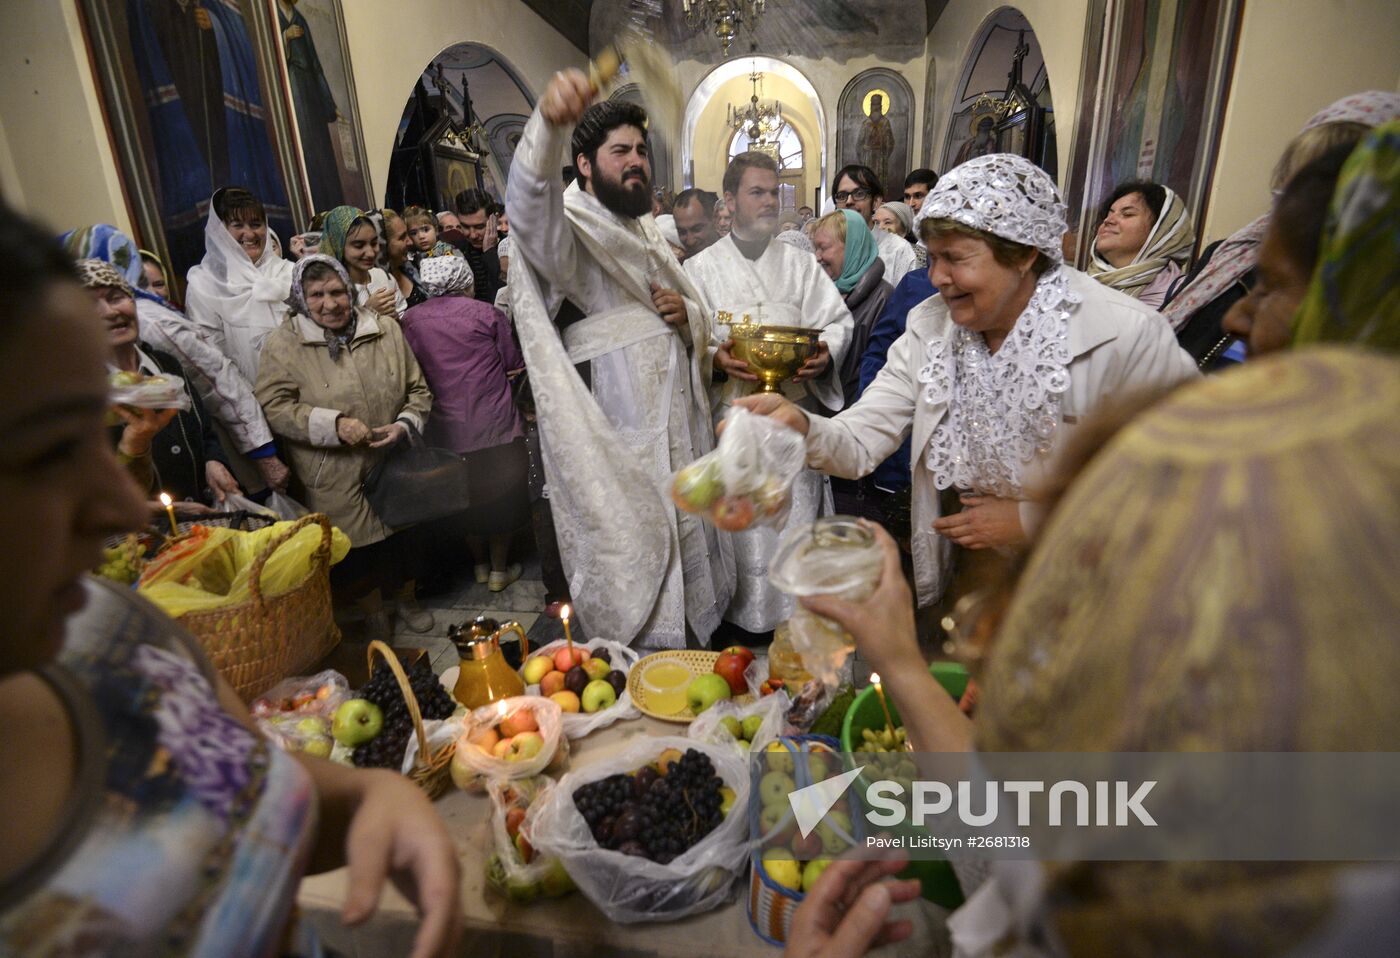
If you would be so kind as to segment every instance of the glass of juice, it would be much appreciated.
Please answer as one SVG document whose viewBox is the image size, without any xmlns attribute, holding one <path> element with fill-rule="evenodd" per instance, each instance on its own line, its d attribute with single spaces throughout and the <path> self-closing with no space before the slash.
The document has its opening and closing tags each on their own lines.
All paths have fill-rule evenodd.
<svg viewBox="0 0 1400 958">
<path fill-rule="evenodd" d="M 645 695 L 645 704 L 650 710 L 663 715 L 676 715 L 687 707 L 686 690 L 693 677 L 692 672 L 682 663 L 672 660 L 663 660 L 649 664 L 641 676 L 641 685 Z"/>
</svg>

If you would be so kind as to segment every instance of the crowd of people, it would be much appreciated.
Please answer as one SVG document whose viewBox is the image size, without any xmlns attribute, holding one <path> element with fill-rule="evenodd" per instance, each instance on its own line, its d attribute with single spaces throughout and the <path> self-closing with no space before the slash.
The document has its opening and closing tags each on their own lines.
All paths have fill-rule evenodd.
<svg viewBox="0 0 1400 958">
<path fill-rule="evenodd" d="M 1050 176 L 1022 157 L 999 153 L 909 174 L 897 200 L 868 166 L 844 166 L 831 180 L 831 210 L 781 209 L 777 162 L 763 151 L 734 156 L 720 183 L 670 196 L 651 183 L 646 113 L 634 104 L 602 100 L 583 73 L 557 74 L 524 128 L 502 202 L 476 189 L 457 195 L 453 210 L 331 208 L 283 246 L 258 196 L 231 184 L 210 197 L 203 260 L 184 277 L 182 303 L 162 263 L 117 229 L 98 223 L 54 237 L 10 210 L 1 217 L 4 417 L 3 524 L 43 553 L 8 552 L 0 582 L 11 618 L 0 676 L 0 707 L 20 755 L 0 772 L 27 841 L 0 854 L 0 946 L 49 941 L 74 882 L 105 903 L 82 931 L 189 948 L 229 930 L 269 947 L 287 934 L 297 879 L 309 869 L 351 865 L 350 921 L 365 918 L 387 874 L 412 896 L 424 914 L 417 954 L 447 953 L 457 925 L 454 844 L 424 799 L 405 779 L 284 755 L 257 738 L 241 705 L 178 629 L 129 597 L 86 581 L 104 537 L 148 523 L 159 490 L 198 516 L 237 496 L 286 496 L 331 518 L 353 545 L 332 573 L 339 600 L 360 606 L 367 638 L 433 625 L 414 595 L 438 537 L 460 537 L 478 582 L 500 592 L 522 574 L 511 553 L 517 532 L 532 527 L 551 599 L 570 599 L 584 629 L 650 649 L 762 641 L 794 608 L 766 579 L 783 528 L 730 534 L 673 507 L 663 492 L 671 474 L 714 448 L 716 427 L 738 405 L 798 431 L 808 452 L 785 528 L 839 511 L 877 520 L 885 561 L 879 590 L 861 603 L 803 600 L 843 624 L 882 675 L 919 750 L 1394 749 L 1394 643 L 1376 643 L 1400 612 L 1388 574 L 1400 561 L 1397 497 L 1400 313 L 1395 270 L 1400 95 L 1362 93 L 1318 113 L 1279 160 L 1270 212 L 1201 254 L 1185 201 L 1162 183 L 1126 181 L 1106 196 L 1080 272 L 1061 194 Z M 1212 908 L 1219 922 L 1188 922 L 1199 951 L 1215 954 L 1220 929 L 1271 902 L 1278 935 L 1349 935 L 1394 921 L 1379 884 L 1347 884 L 1339 866 L 1198 869 L 1186 882 L 1173 866 L 1147 864 L 995 869 L 962 876 L 970 905 L 949 924 L 963 954 L 1107 954 L 1126 927 L 1142 942 L 1177 941 L 1185 909 Z M 909 932 L 885 919 L 914 890 L 887 877 L 895 866 L 841 863 L 798 910 L 789 955 L 851 955 Z M 394 528 L 376 514 L 365 485 L 391 450 L 418 438 L 466 459 L 471 507 L 444 526 Z M 996 642 L 971 649 L 983 702 L 973 724 L 932 684 L 918 639 L 1000 595 Z M 778 393 L 761 393 L 723 318 L 814 330 L 819 347 Z M 115 371 L 181 375 L 189 411 L 121 409 L 108 425 L 107 378 Z M 138 853 L 114 835 L 165 850 L 139 856 L 143 883 L 183 893 L 160 910 L 120 889 Z M 1317 883 L 1331 924 L 1290 896 L 1285 881 Z M 1174 880 L 1182 894 L 1149 910 L 1134 895 Z M 1097 693 L 1077 696 L 1066 683 L 1092 672 Z M 1186 670 L 1209 687 L 1184 693 L 1175 679 Z M 1312 666 L 1322 648 L 1344 668 Z"/>
</svg>

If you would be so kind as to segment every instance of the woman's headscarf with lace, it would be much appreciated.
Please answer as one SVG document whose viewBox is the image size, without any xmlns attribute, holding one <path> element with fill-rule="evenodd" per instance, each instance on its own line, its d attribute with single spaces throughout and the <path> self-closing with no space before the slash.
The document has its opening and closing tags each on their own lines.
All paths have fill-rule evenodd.
<svg viewBox="0 0 1400 958">
<path fill-rule="evenodd" d="M 320 253 L 306 255 L 295 264 L 288 304 L 295 314 L 306 317 L 315 322 L 306 303 L 304 289 L 304 274 L 311 265 L 319 263 L 330 267 L 341 280 L 350 296 L 350 318 L 345 327 L 338 331 L 322 328 L 332 362 L 337 360 L 341 350 L 347 346 L 355 335 L 358 319 L 358 312 L 354 304 L 353 285 L 343 264 L 336 258 Z"/>
<path fill-rule="evenodd" d="M 1130 263 L 1122 267 L 1115 267 L 1100 255 L 1095 244 L 1088 273 L 1101 283 L 1135 297 L 1155 281 L 1159 273 L 1173 262 L 1184 266 L 1195 242 L 1194 225 L 1182 199 L 1170 188 L 1163 186 L 1165 197 L 1162 208 L 1145 241 Z"/>
<path fill-rule="evenodd" d="M 1048 454 L 1060 419 L 1060 399 L 1069 386 L 1068 319 L 1081 298 L 1069 289 L 1060 243 L 1066 228 L 1066 209 L 1051 178 L 1028 160 L 1011 154 L 993 154 L 968 160 L 942 177 L 923 203 L 919 219 L 946 219 L 1040 251 L 1053 265 L 1040 276 L 1028 303 L 997 352 L 991 353 L 982 334 L 958 326 L 950 335 L 937 337 L 926 346 L 926 363 L 918 373 L 926 403 L 948 406 L 931 439 L 926 462 L 937 489 L 952 488 L 1007 498 L 1022 498 L 1021 471 L 1035 456 Z"/>
<path fill-rule="evenodd" d="M 1175 329 L 1180 330 L 1198 310 L 1214 300 L 1254 268 L 1270 214 L 1265 213 L 1221 242 L 1205 268 L 1161 311 Z M 1352 122 L 1374 126 L 1400 119 L 1400 94 L 1383 91 L 1367 91 L 1342 98 L 1314 115 L 1299 133 L 1305 132 L 1325 123 Z"/>
<path fill-rule="evenodd" d="M 198 297 L 201 303 L 211 308 L 225 321 L 240 317 L 240 325 L 269 327 L 277 325 L 284 317 L 283 308 L 291 289 L 292 264 L 280 257 L 269 239 L 257 261 L 252 261 L 244 249 L 233 237 L 216 213 L 217 204 L 212 200 L 205 228 L 205 254 L 201 263 L 191 268 L 186 279 L 190 298 Z"/>
<path fill-rule="evenodd" d="M 423 261 L 419 273 L 419 282 L 428 297 L 436 297 L 463 291 L 473 287 L 475 277 L 465 259 L 460 257 L 432 257 Z"/>
</svg>

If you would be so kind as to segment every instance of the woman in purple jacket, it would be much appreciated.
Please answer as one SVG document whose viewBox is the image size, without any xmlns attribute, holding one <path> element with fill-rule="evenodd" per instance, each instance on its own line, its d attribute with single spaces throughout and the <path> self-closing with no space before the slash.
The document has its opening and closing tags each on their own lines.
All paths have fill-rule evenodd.
<svg viewBox="0 0 1400 958">
<path fill-rule="evenodd" d="M 520 577 L 521 565 L 509 562 L 510 539 L 529 517 L 527 485 L 528 462 L 522 421 L 511 397 L 510 377 L 523 371 L 524 361 L 505 315 L 490 305 L 473 299 L 474 279 L 466 260 L 456 257 L 435 257 L 423 260 L 419 280 L 431 299 L 407 310 L 402 321 L 404 334 L 419 362 L 436 400 L 425 438 L 432 445 L 461 453 L 469 464 L 470 507 L 465 516 L 477 580 L 498 593 Z"/>
</svg>

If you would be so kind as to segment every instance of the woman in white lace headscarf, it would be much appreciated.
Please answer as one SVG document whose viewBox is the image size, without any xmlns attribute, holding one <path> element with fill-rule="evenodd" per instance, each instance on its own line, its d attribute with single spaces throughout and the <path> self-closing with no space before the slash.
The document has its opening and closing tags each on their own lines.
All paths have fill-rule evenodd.
<svg viewBox="0 0 1400 958">
<path fill-rule="evenodd" d="M 904 335 L 891 346 L 884 369 L 854 405 L 832 419 L 811 418 L 776 395 L 760 395 L 741 401 L 750 409 L 776 416 L 806 435 L 809 466 L 852 480 L 867 475 L 912 433 L 912 541 L 919 605 L 939 601 L 952 580 L 955 548 L 972 575 L 959 583 L 952 597 L 997 572 L 984 560 L 1019 548 L 1041 518 L 1033 495 L 1052 458 L 1084 418 L 1119 395 L 1142 389 L 1167 389 L 1198 374 L 1159 314 L 1063 263 L 1061 239 L 1066 230 L 1065 208 L 1051 178 L 1028 161 L 1008 153 L 970 159 L 941 178 L 921 209 L 920 235 L 929 249 L 930 277 L 940 293 L 911 310 Z"/>
</svg>

